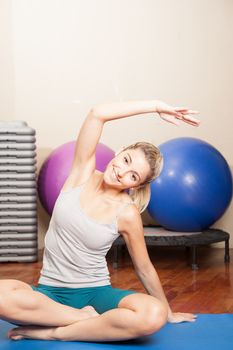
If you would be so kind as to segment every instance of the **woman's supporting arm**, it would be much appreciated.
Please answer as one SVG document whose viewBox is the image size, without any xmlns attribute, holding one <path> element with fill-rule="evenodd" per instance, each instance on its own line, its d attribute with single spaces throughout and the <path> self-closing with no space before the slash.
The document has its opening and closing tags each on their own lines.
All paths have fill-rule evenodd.
<svg viewBox="0 0 233 350">
<path fill-rule="evenodd" d="M 127 210 L 119 220 L 119 229 L 125 241 L 130 255 L 132 259 L 136 274 L 139 278 L 147 292 L 151 295 L 157 298 L 167 306 L 168 312 L 168 321 L 173 322 L 194 321 L 196 317 L 195 315 L 188 313 L 173 313 L 170 307 L 159 278 L 157 273 L 149 257 L 144 236 L 142 221 L 141 217 L 137 209 L 133 206 L 129 206 Z"/>
</svg>

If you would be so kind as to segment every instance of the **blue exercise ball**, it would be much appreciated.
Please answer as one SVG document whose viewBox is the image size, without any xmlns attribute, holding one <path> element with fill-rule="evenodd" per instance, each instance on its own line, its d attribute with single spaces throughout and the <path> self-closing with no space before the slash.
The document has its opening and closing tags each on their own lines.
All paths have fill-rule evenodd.
<svg viewBox="0 0 233 350">
<path fill-rule="evenodd" d="M 230 169 L 225 159 L 219 151 L 207 142 L 194 138 L 185 137 L 170 140 L 160 145 L 159 148 L 164 158 L 164 165 L 161 174 L 156 180 L 151 183 L 151 197 L 148 209 L 149 214 L 162 226 L 168 230 L 185 232 L 193 232 L 200 231 L 209 227 L 223 215 L 230 203 L 232 198 L 232 177 Z"/>
</svg>

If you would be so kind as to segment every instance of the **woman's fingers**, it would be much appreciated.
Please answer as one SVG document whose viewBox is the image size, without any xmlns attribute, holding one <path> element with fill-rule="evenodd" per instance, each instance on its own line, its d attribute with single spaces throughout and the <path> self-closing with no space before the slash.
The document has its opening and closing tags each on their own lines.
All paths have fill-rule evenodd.
<svg viewBox="0 0 233 350">
<path fill-rule="evenodd" d="M 166 121 L 178 126 L 180 125 L 180 121 L 182 121 L 189 124 L 193 126 L 199 126 L 200 122 L 199 120 L 193 117 L 188 115 L 184 115 L 176 113 L 174 115 L 163 113 L 159 113 L 160 117 Z"/>
<path fill-rule="evenodd" d="M 182 315 L 185 321 L 192 322 L 194 322 L 196 320 L 197 316 L 197 315 L 186 313 L 182 314 Z"/>
<path fill-rule="evenodd" d="M 173 107 L 163 103 L 161 103 L 158 114 L 159 112 L 160 117 L 166 121 L 178 126 L 179 124 L 180 126 L 180 121 L 182 121 L 189 124 L 193 126 L 199 126 L 200 122 L 200 120 L 199 120 L 193 116 L 199 114 L 199 111 L 188 109 L 190 108 L 184 107 Z"/>
<path fill-rule="evenodd" d="M 193 117 L 189 115 L 184 115 L 182 119 L 183 121 L 188 123 L 194 125 L 198 126 L 200 124 L 200 120 L 197 120 L 199 119 Z"/>
<path fill-rule="evenodd" d="M 179 121 L 174 117 L 176 116 L 166 114 L 164 113 L 159 113 L 160 117 L 166 121 L 178 126 L 180 125 Z"/>
<path fill-rule="evenodd" d="M 190 115 L 191 114 L 196 114 L 199 112 L 188 110 L 186 114 L 186 112 L 175 112 L 174 115 L 177 119 L 181 120 L 188 123 L 192 125 L 198 126 L 200 124 L 200 120 L 199 120 L 196 118 Z"/>
<path fill-rule="evenodd" d="M 174 110 L 178 112 L 181 112 L 183 114 L 199 114 L 199 111 L 193 110 L 191 110 L 185 107 L 175 107 Z"/>
<path fill-rule="evenodd" d="M 179 313 L 173 313 L 171 318 L 170 318 L 169 322 L 173 323 L 190 322 L 195 322 L 195 321 L 197 317 L 198 316 L 190 313 L 183 313 L 177 312 Z"/>
</svg>

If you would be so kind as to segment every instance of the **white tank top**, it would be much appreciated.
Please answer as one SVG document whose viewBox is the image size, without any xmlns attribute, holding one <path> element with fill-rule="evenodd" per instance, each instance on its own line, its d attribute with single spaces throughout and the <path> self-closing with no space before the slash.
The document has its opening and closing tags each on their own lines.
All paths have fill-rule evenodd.
<svg viewBox="0 0 233 350">
<path fill-rule="evenodd" d="M 106 255 L 115 239 L 119 236 L 117 225 L 117 216 L 111 224 L 101 224 L 92 219 L 84 213 L 80 206 L 80 194 L 84 184 L 83 185 L 61 192 L 55 204 L 48 230 L 45 237 L 45 245 L 42 270 L 39 283 L 51 286 L 73 288 L 90 287 L 101 286 L 110 284 L 110 277 L 106 259 Z"/>
</svg>

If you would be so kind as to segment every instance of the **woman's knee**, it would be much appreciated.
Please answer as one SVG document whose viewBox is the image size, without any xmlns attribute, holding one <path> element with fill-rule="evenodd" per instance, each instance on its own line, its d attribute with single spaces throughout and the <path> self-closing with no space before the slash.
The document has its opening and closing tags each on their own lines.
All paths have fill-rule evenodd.
<svg viewBox="0 0 233 350">
<path fill-rule="evenodd" d="M 0 280 L 0 293 L 7 293 L 17 289 L 31 289 L 31 287 L 27 284 L 24 282 L 18 280 L 12 279 L 7 279 L 5 280 Z"/>
<path fill-rule="evenodd" d="M 10 308 L 11 310 L 11 305 L 9 305 L 9 303 L 11 296 L 13 292 L 19 289 L 26 289 L 31 288 L 26 283 L 16 280 L 12 279 L 8 279 L 6 280 L 0 280 L 0 316 L 3 317 Z"/>
<path fill-rule="evenodd" d="M 167 308 L 161 301 L 157 300 L 150 303 L 148 303 L 146 311 L 143 311 L 142 313 L 141 330 L 143 335 L 148 335 L 156 332 L 160 329 L 166 324 L 168 316 L 168 312 Z"/>
<path fill-rule="evenodd" d="M 136 313 L 135 318 L 136 322 L 134 323 L 135 331 L 137 336 L 149 335 L 157 331 L 165 325 L 167 321 L 168 313 L 167 307 L 163 303 L 157 299 L 151 296 L 144 294 L 135 294 L 125 298 L 122 303 L 119 304 L 119 307 L 124 307 L 128 308 Z"/>
<path fill-rule="evenodd" d="M 31 293 L 32 290 L 29 286 L 29 290 L 28 288 L 9 288 L 9 292 L 0 292 L 0 317 L 6 317 L 12 314 L 22 311 L 22 309 L 28 309 L 32 310 L 36 308 L 37 306 L 36 300 L 33 294 L 34 293 Z"/>
</svg>

